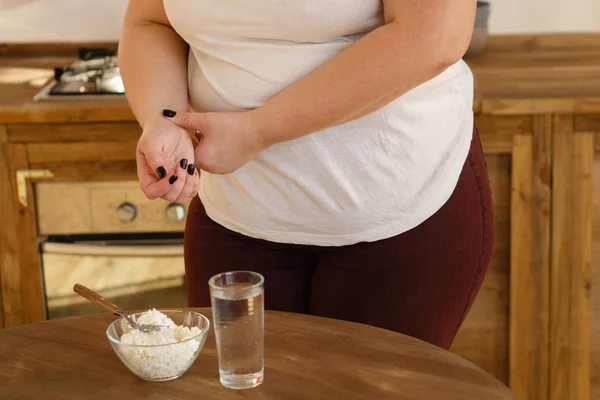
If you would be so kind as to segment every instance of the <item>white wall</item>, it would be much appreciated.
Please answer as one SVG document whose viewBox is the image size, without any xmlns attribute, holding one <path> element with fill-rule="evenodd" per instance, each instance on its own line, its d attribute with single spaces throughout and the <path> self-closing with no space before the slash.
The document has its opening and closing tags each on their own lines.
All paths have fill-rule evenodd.
<svg viewBox="0 0 600 400">
<path fill-rule="evenodd" d="M 127 0 L 0 0 L 0 42 L 58 42 L 73 41 L 77 42 L 86 41 L 113 41 L 118 39 L 124 12 L 127 4 Z"/>
<path fill-rule="evenodd" d="M 110 41 L 118 39 L 122 20 L 127 0 L 0 0 L 0 42 L 56 41 Z M 600 31 L 600 0 L 491 0 L 492 6 L 490 29 L 491 33 L 522 33 L 557 32 Z"/>
<path fill-rule="evenodd" d="M 490 32 L 495 33 L 537 33 L 560 32 L 586 32 L 591 31 L 600 32 L 600 0 L 490 0 L 491 4 Z"/>
</svg>

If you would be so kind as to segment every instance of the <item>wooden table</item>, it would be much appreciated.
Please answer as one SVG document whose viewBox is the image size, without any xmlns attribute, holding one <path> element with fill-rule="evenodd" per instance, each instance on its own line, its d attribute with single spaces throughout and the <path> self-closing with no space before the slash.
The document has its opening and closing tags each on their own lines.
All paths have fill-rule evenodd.
<svg viewBox="0 0 600 400">
<path fill-rule="evenodd" d="M 226 389 L 219 382 L 214 335 L 212 329 L 202 353 L 187 373 L 177 380 L 163 383 L 151 383 L 140 380 L 126 369 L 113 352 L 105 336 L 105 330 L 114 317 L 106 314 L 49 321 L 0 331 L 0 399 L 38 400 L 77 399 L 217 399 L 334 399 L 427 399 L 462 400 L 515 399 L 510 391 L 493 377 L 472 364 L 450 353 L 408 337 L 388 331 L 352 323 L 292 314 L 267 312 L 265 319 L 266 366 L 264 383 L 256 389 L 237 391 Z M 201 309 L 203 313 L 210 317 L 210 310 Z"/>
</svg>

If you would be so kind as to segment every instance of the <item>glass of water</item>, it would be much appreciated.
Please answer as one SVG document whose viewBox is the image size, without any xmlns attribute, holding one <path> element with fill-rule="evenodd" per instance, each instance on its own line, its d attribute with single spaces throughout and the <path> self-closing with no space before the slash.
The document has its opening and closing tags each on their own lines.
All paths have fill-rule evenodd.
<svg viewBox="0 0 600 400">
<path fill-rule="evenodd" d="M 213 324 L 216 337 L 220 377 L 220 381 L 225 387 L 233 389 L 246 389 L 256 387 L 262 383 L 264 374 L 264 277 L 257 273 L 246 271 L 233 271 L 216 275 L 209 280 L 213 317 Z"/>
</svg>

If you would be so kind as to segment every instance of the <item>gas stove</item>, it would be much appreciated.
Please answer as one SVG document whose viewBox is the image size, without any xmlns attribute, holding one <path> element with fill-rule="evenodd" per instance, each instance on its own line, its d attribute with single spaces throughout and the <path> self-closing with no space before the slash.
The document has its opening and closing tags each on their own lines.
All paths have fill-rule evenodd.
<svg viewBox="0 0 600 400">
<path fill-rule="evenodd" d="M 68 66 L 58 67 L 54 69 L 54 78 L 44 86 L 42 90 L 34 96 L 34 101 L 88 99 L 123 98 L 125 92 L 119 66 L 117 53 L 106 49 L 84 48 L 79 50 L 79 56 L 77 60 Z"/>
</svg>

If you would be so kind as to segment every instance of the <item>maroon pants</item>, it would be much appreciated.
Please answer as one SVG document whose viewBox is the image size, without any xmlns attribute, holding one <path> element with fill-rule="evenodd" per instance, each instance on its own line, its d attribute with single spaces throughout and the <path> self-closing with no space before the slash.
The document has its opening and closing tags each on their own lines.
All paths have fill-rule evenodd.
<svg viewBox="0 0 600 400">
<path fill-rule="evenodd" d="M 210 306 L 208 281 L 211 276 L 224 271 L 241 269 L 259 272 L 265 277 L 265 305 L 266 309 L 310 314 L 368 324 L 400 332 L 434 344 L 443 348 L 449 348 L 472 303 L 480 288 L 490 260 L 493 238 L 492 200 L 483 152 L 477 132 L 475 132 L 468 158 L 465 163 L 456 188 L 450 199 L 437 213 L 415 228 L 398 236 L 372 243 L 362 243 L 341 247 L 323 247 L 281 244 L 250 238 L 226 229 L 211 220 L 206 214 L 198 197 L 191 202 L 185 233 L 185 263 L 189 306 L 194 307 Z"/>
</svg>

